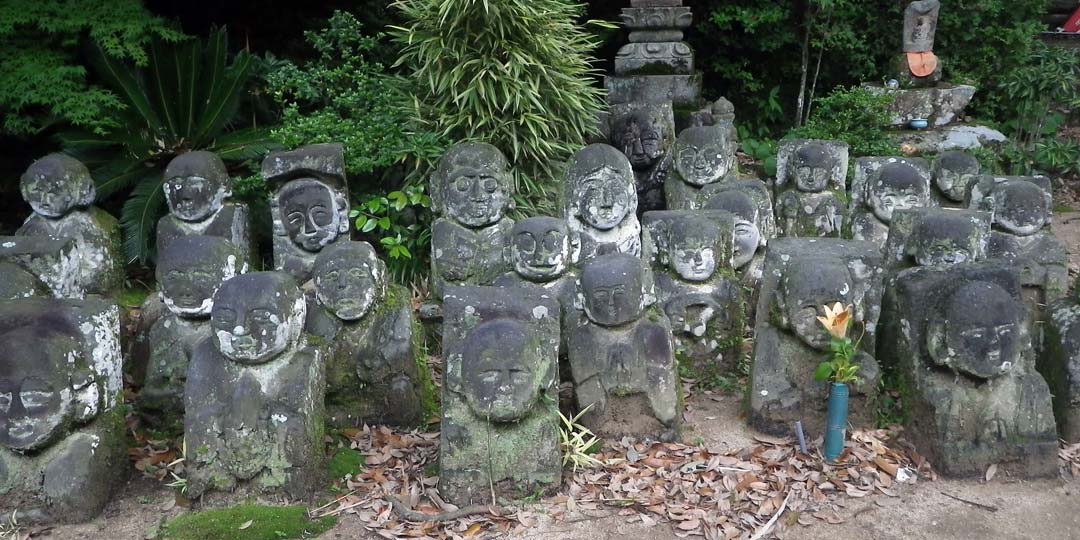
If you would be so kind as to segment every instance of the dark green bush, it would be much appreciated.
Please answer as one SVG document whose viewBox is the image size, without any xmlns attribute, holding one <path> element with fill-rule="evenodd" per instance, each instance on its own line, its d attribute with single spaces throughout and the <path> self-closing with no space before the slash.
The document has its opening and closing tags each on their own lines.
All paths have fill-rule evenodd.
<svg viewBox="0 0 1080 540">
<path fill-rule="evenodd" d="M 889 123 L 891 115 L 888 109 L 892 99 L 888 96 L 878 95 L 863 87 L 838 88 L 828 95 L 815 100 L 811 115 L 805 126 L 791 132 L 788 136 L 801 138 L 842 140 L 849 144 L 851 157 L 868 156 L 894 155 L 898 150 L 897 146 L 885 129 Z"/>
</svg>

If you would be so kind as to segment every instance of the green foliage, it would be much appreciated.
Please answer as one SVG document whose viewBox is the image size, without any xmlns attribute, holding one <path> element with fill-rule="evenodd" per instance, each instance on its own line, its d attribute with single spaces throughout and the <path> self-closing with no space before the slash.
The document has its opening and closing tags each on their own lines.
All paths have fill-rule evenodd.
<svg viewBox="0 0 1080 540">
<path fill-rule="evenodd" d="M 350 174 L 369 174 L 383 171 L 410 155 L 437 156 L 442 147 L 434 135 L 412 129 L 410 88 L 405 80 L 388 74 L 382 64 L 370 60 L 373 55 L 387 47 L 381 35 L 369 36 L 353 15 L 338 10 L 329 20 L 326 28 L 305 33 L 307 40 L 318 56 L 302 66 L 291 62 L 277 62 L 267 76 L 268 90 L 271 96 L 282 108 L 281 124 L 272 130 L 273 138 L 288 148 L 317 143 L 340 142 L 345 146 L 346 168 Z"/>
<path fill-rule="evenodd" d="M 113 60 L 128 60 L 142 66 L 150 62 L 146 49 L 152 37 L 176 42 L 185 36 L 143 8 L 141 0 L 70 0 L 62 1 L 30 0 L 6 0 L 0 4 L 0 132 L 13 135 L 33 134 L 55 123 L 74 125 L 100 135 L 122 126 L 112 112 L 125 106 L 124 101 L 108 89 L 90 83 L 86 69 L 79 61 L 80 46 L 91 44 Z"/>
<path fill-rule="evenodd" d="M 891 155 L 897 152 L 896 144 L 885 130 L 891 118 L 888 108 L 892 98 L 888 96 L 876 95 L 866 88 L 860 87 L 838 88 L 828 95 L 815 100 L 810 118 L 803 127 L 792 131 L 787 137 L 819 139 L 833 139 L 845 141 L 849 144 L 852 157 L 879 155 Z"/>
<path fill-rule="evenodd" d="M 399 0 L 393 3 L 407 22 L 402 26 L 391 26 L 393 38 L 403 49 L 396 65 L 402 66 L 417 86 L 415 117 L 433 132 L 450 140 L 480 140 L 497 146 L 508 156 L 518 176 L 518 188 L 530 201 L 553 207 L 550 191 L 557 183 L 555 165 L 580 147 L 595 128 L 597 113 L 604 107 L 601 90 L 591 84 L 597 74 L 588 55 L 598 42 L 576 24 L 584 6 L 571 0 Z"/>
<path fill-rule="evenodd" d="M 828 381 L 836 383 L 851 384 L 857 383 L 859 379 L 856 375 L 860 368 L 858 364 L 851 363 L 856 351 L 856 346 L 849 337 L 842 338 L 834 337 L 830 340 L 829 349 L 829 359 L 820 363 L 813 374 L 816 381 Z"/>
<path fill-rule="evenodd" d="M 359 473 L 364 464 L 365 458 L 359 451 L 349 448 L 339 448 L 329 461 L 328 467 L 330 478 L 335 481 L 341 480 L 350 475 L 355 475 Z"/>
<path fill-rule="evenodd" d="M 313 538 L 330 529 L 336 524 L 336 518 L 330 517 L 312 521 L 308 519 L 306 508 L 297 506 L 287 507 L 275 507 L 246 504 L 233 507 L 180 515 L 164 525 L 159 536 L 163 540 L 219 540 L 227 538 L 231 540 L 295 540 Z"/>
<path fill-rule="evenodd" d="M 767 177 L 775 177 L 777 168 L 777 163 L 778 143 L 774 140 L 770 138 L 758 139 L 749 137 L 747 132 L 740 130 L 740 146 L 742 151 L 749 156 L 760 163 L 764 173 Z"/>
<path fill-rule="evenodd" d="M 109 121 L 118 127 L 99 133 L 83 130 L 60 133 L 60 139 L 65 151 L 81 159 L 89 166 L 96 181 L 99 198 L 104 198 L 130 190 L 120 220 L 125 233 L 124 248 L 128 261 L 146 262 L 153 254 L 153 233 L 158 219 L 165 211 L 162 172 L 167 163 L 178 154 L 197 149 L 214 151 L 227 163 L 257 159 L 274 147 L 262 129 L 229 129 L 239 102 L 245 95 L 252 60 L 250 55 L 243 51 L 231 57 L 227 50 L 227 37 L 224 28 L 212 32 L 205 41 L 195 39 L 177 43 L 154 39 L 149 46 L 146 67 L 140 67 L 110 56 L 102 46 L 94 45 L 87 52 L 94 71 L 124 104 L 124 108 L 115 112 Z"/>
<path fill-rule="evenodd" d="M 387 254 L 388 267 L 394 279 L 400 283 L 410 283 L 424 273 L 430 244 L 431 202 L 422 185 L 410 185 L 399 191 L 393 191 L 384 195 L 372 195 L 363 200 L 351 210 L 349 215 L 354 221 L 355 229 L 372 240 L 373 245 L 379 245 Z"/>
</svg>

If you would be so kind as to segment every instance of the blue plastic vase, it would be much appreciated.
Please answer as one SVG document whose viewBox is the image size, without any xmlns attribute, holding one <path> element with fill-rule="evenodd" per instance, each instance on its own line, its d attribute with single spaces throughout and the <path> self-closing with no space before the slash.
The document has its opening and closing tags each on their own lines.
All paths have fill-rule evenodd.
<svg viewBox="0 0 1080 540">
<path fill-rule="evenodd" d="M 846 427 L 847 423 L 849 390 L 847 385 L 842 383 L 832 383 L 828 400 L 826 431 L 824 438 L 823 454 L 826 462 L 834 462 L 843 451 L 846 435 Z"/>
</svg>

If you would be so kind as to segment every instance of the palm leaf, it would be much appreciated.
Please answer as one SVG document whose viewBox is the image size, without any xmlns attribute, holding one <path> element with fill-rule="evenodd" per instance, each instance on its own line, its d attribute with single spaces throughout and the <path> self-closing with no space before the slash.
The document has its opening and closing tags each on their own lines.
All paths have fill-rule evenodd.
<svg viewBox="0 0 1080 540">
<path fill-rule="evenodd" d="M 162 186 L 163 178 L 159 171 L 153 170 L 137 183 L 122 209 L 120 224 L 124 231 L 124 255 L 129 264 L 135 262 L 145 263 L 155 257 L 153 237 L 158 219 L 165 213 L 165 198 Z"/>
<path fill-rule="evenodd" d="M 198 123 L 198 128 L 192 137 L 193 141 L 201 141 L 222 129 L 233 116 L 244 93 L 243 89 L 248 79 L 254 60 L 248 52 L 240 51 L 235 57 L 232 64 L 228 66 L 226 50 L 227 38 L 225 29 L 217 29 L 209 37 L 206 49 L 206 69 L 203 73 L 206 77 L 202 83 L 208 90 L 204 101 L 205 105 Z"/>
<path fill-rule="evenodd" d="M 281 149 L 283 147 L 271 139 L 269 130 L 253 128 L 234 131 L 218 137 L 213 141 L 209 149 L 219 155 L 225 161 L 237 160 L 260 159 L 272 151 Z"/>
<path fill-rule="evenodd" d="M 88 48 L 88 58 L 97 75 L 102 78 L 111 89 L 118 93 L 123 102 L 137 112 L 139 116 L 152 131 L 160 133 L 162 125 L 158 113 L 147 98 L 146 94 L 136 75 L 136 71 L 123 62 L 105 53 L 99 45 L 95 44 Z M 134 126 L 127 125 L 123 129 L 130 129 Z"/>
</svg>

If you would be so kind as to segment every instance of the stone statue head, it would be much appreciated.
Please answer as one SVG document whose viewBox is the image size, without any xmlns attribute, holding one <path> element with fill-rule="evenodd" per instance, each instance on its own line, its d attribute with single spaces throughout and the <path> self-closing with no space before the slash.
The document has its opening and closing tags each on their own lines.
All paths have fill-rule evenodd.
<svg viewBox="0 0 1080 540">
<path fill-rule="evenodd" d="M 33 162 L 20 179 L 20 187 L 23 198 L 29 203 L 35 213 L 48 218 L 59 218 L 78 207 L 86 207 L 92 205 L 95 199 L 94 183 L 89 171 L 85 165 L 76 159 L 63 154 L 53 153 Z"/>
<path fill-rule="evenodd" d="M 210 316 L 214 297 L 221 284 L 246 270 L 246 266 L 234 245 L 224 238 L 213 236 L 184 236 L 174 239 L 159 256 L 155 273 L 162 301 L 172 313 L 185 318 L 204 318 Z"/>
<path fill-rule="evenodd" d="M 940 0 L 918 0 L 910 3 L 904 13 L 904 23 L 903 52 L 927 52 L 933 50 L 940 6 Z"/>
<path fill-rule="evenodd" d="M 965 284 L 951 294 L 940 313 L 932 314 L 927 331 L 927 348 L 932 360 L 936 363 L 980 379 L 990 379 L 1008 371 L 1019 362 L 1021 353 L 1020 326 L 1022 320 L 1026 318 L 1024 304 L 998 284 L 982 281 L 973 281 Z"/>
<path fill-rule="evenodd" d="M 790 261 L 775 293 L 776 306 L 781 327 L 789 329 L 808 346 L 820 350 L 827 350 L 831 337 L 816 317 L 825 315 L 823 306 L 838 302 L 844 305 L 854 304 L 856 320 L 861 320 L 860 298 L 855 298 L 856 283 L 849 268 L 844 263 L 827 259 L 803 259 Z"/>
<path fill-rule="evenodd" d="M 616 117 L 611 134 L 612 145 L 620 149 L 628 159 L 634 170 L 642 171 L 650 168 L 666 155 L 670 148 L 674 133 L 669 132 L 672 128 L 647 108 L 633 110 Z"/>
<path fill-rule="evenodd" d="M 836 158 L 824 144 L 812 142 L 800 147 L 795 153 L 791 169 L 795 186 L 799 191 L 813 193 L 821 192 L 826 189 L 832 173 L 837 164 Z"/>
<path fill-rule="evenodd" d="M 372 306 L 384 296 L 386 287 L 386 266 L 378 257 L 373 247 L 366 242 L 341 242 L 324 249 L 317 257 L 313 267 L 313 274 L 316 296 L 319 303 L 331 311 L 340 319 L 347 321 L 354 321 L 363 318 L 370 310 Z"/>
<path fill-rule="evenodd" d="M 965 214 L 951 215 L 944 213 L 925 214 L 914 228 L 908 240 L 910 252 L 919 266 L 946 266 L 974 261 L 980 250 L 979 242 L 985 239 L 971 219 Z"/>
<path fill-rule="evenodd" d="M 600 144 L 590 144 L 572 156 L 567 174 L 567 215 L 577 217 L 589 226 L 599 230 L 609 230 L 615 228 L 629 215 L 634 215 L 637 209 L 637 196 L 634 175 L 627 157 L 611 146 Z"/>
<path fill-rule="evenodd" d="M 700 215 L 691 215 L 684 218 L 673 220 L 667 228 L 668 239 L 665 243 L 667 248 L 663 257 L 670 270 L 686 281 L 697 282 L 705 281 L 712 277 L 719 264 L 717 258 L 720 254 L 721 228 L 716 221 Z"/>
<path fill-rule="evenodd" d="M 531 281 L 544 282 L 553 280 L 564 274 L 568 267 L 577 242 L 572 236 L 565 220 L 549 217 L 533 217 L 516 222 L 511 233 L 510 255 L 515 271 L 524 278 Z"/>
<path fill-rule="evenodd" d="M 37 277 L 17 264 L 5 261 L 0 261 L 0 301 L 39 296 L 46 296 L 47 292 L 44 286 Z"/>
<path fill-rule="evenodd" d="M 221 210 L 225 198 L 231 194 L 228 173 L 224 163 L 215 153 L 204 151 L 191 151 L 178 156 L 171 161 L 165 169 L 163 186 L 170 213 L 183 221 L 194 222 L 201 221 Z"/>
<path fill-rule="evenodd" d="M 1035 183 L 1023 180 L 1011 180 L 1002 183 L 994 188 L 987 202 L 992 204 L 994 224 L 1005 231 L 1018 236 L 1028 236 L 1036 233 L 1050 223 L 1052 211 L 1052 199 L 1049 193 Z"/>
<path fill-rule="evenodd" d="M 224 282 L 214 296 L 211 321 L 219 350 L 225 357 L 242 364 L 257 364 L 266 362 L 296 344 L 304 327 L 306 308 L 305 300 L 292 277 L 287 274 L 278 272 L 256 272 L 237 276 Z"/>
<path fill-rule="evenodd" d="M 758 207 L 748 193 L 736 190 L 727 190 L 716 194 L 706 203 L 705 208 L 728 211 L 735 216 L 734 231 L 733 256 L 732 264 L 736 269 L 744 267 L 751 262 L 758 249 L 765 246 L 766 240 L 756 223 L 758 219 Z"/>
<path fill-rule="evenodd" d="M 530 337 L 528 328 L 521 322 L 511 319 L 495 319 L 480 324 L 471 330 L 465 338 L 462 355 L 462 388 L 467 405 L 476 416 L 498 423 L 514 422 L 525 417 L 535 405 L 539 398 L 541 389 L 539 368 L 541 359 L 537 340 Z"/>
<path fill-rule="evenodd" d="M 283 231 L 295 245 L 308 252 L 317 252 L 336 240 L 341 235 L 349 232 L 348 203 L 345 195 L 324 182 L 314 178 L 308 177 L 290 180 L 279 188 L 273 198 L 273 211 L 278 215 Z"/>
<path fill-rule="evenodd" d="M 586 316 L 594 323 L 604 326 L 619 326 L 641 318 L 645 305 L 644 284 L 645 275 L 640 259 L 629 254 L 610 254 L 597 257 L 586 264 L 582 271 L 580 284 L 582 296 L 582 303 Z"/>
<path fill-rule="evenodd" d="M 965 152 L 959 151 L 947 151 L 937 156 L 933 162 L 932 171 L 933 181 L 942 194 L 951 201 L 960 202 L 964 200 L 968 184 L 980 173 L 981 165 L 975 157 Z"/>
<path fill-rule="evenodd" d="M 890 223 L 894 212 L 899 210 L 926 206 L 929 202 L 929 186 L 925 177 L 913 166 L 904 162 L 898 161 L 884 164 L 877 175 L 871 178 L 866 187 L 867 191 L 866 198 L 870 207 L 877 218 L 884 223 Z"/>
<path fill-rule="evenodd" d="M 691 185 L 702 186 L 716 182 L 735 169 L 735 144 L 730 139 L 728 130 L 721 126 L 701 126 L 684 129 L 679 135 L 674 146 L 674 165 L 683 180 Z"/>
<path fill-rule="evenodd" d="M 434 210 L 466 227 L 476 228 L 490 225 L 499 221 L 512 206 L 513 183 L 510 173 L 508 161 L 499 149 L 492 145 L 484 143 L 467 142 L 455 144 L 442 157 L 433 178 L 432 202 Z"/>
<path fill-rule="evenodd" d="M 0 358 L 0 446 L 23 452 L 43 448 L 61 437 L 77 417 L 76 387 L 93 383 L 92 374 L 83 359 L 79 343 L 70 336 L 44 327 L 27 325 L 11 330 L 0 336 L 6 351 Z"/>
</svg>

